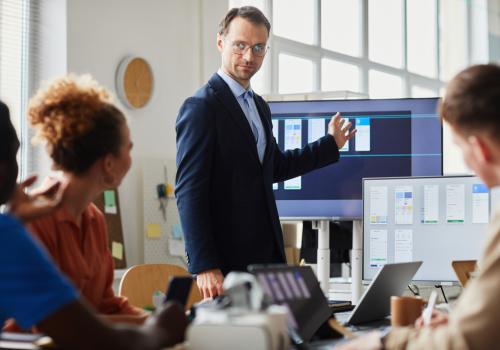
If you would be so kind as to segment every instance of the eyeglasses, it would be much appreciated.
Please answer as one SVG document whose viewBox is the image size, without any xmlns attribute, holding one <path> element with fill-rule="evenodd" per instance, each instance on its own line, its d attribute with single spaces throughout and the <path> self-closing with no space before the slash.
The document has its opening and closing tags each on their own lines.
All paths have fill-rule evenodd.
<svg viewBox="0 0 500 350">
<path fill-rule="evenodd" d="M 256 44 L 252 46 L 246 44 L 242 42 L 233 42 L 232 45 L 232 52 L 238 55 L 244 55 L 249 48 L 251 49 L 253 55 L 260 57 L 263 57 L 266 53 L 269 48 L 270 47 L 265 44 Z"/>
</svg>

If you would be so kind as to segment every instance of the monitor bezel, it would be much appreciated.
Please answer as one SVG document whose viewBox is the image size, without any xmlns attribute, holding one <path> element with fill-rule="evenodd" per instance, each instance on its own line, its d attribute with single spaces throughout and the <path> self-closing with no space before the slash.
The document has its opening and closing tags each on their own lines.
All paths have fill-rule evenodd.
<svg viewBox="0 0 500 350">
<path fill-rule="evenodd" d="M 392 98 L 370 99 L 369 98 L 359 99 L 355 98 L 351 99 L 327 99 L 323 100 L 319 99 L 307 100 L 273 100 L 265 101 L 269 104 L 284 104 L 307 103 L 331 103 L 370 102 L 374 103 L 388 101 L 434 101 L 436 105 L 436 115 L 439 119 L 438 108 L 441 98 L 439 97 L 424 97 L 418 98 L 410 97 L 408 98 Z M 327 201 L 359 201 L 361 206 L 360 216 L 355 216 L 319 215 L 321 216 L 313 215 L 310 216 L 306 215 L 301 215 L 293 216 L 287 215 L 281 216 L 277 207 L 280 220 L 287 221 L 319 220 L 342 221 L 347 221 L 362 220 L 364 215 L 363 210 L 363 191 L 361 199 L 341 200 L 324 200 Z M 441 158 L 440 167 L 441 168 L 440 175 L 442 175 L 444 170 L 444 154 L 443 149 L 444 145 L 443 143 L 444 133 L 442 124 L 441 122 L 440 133 Z M 288 200 L 278 200 L 275 198 L 276 205 L 278 208 L 280 202 L 285 202 Z M 273 119 L 271 112 L 271 120 Z M 271 111 L 271 106 L 269 106 L 269 107 Z"/>
<path fill-rule="evenodd" d="M 415 179 L 424 179 L 447 178 L 473 178 L 475 177 L 480 178 L 474 174 L 448 174 L 450 175 L 432 176 L 413 176 L 391 177 L 380 177 L 362 178 L 362 195 L 364 200 L 365 188 L 365 180 L 392 180 Z M 458 278 L 455 280 L 411 280 L 412 284 L 435 286 L 435 285 L 450 286 L 459 286 L 460 284 Z M 369 284 L 373 279 L 365 278 L 365 251 L 364 247 L 365 229 L 364 219 L 365 215 L 365 206 L 363 205 L 362 230 L 362 240 L 361 244 L 362 248 L 362 280 L 364 284 Z M 491 194 L 489 198 L 490 210 L 491 210 L 492 201 Z"/>
</svg>

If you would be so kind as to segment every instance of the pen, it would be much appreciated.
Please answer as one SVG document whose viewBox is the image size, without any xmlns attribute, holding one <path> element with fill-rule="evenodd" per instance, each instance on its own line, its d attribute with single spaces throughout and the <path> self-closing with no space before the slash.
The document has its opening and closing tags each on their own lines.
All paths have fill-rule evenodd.
<svg viewBox="0 0 500 350">
<path fill-rule="evenodd" d="M 434 307 L 436 301 L 437 295 L 436 291 L 432 291 L 431 296 L 430 294 L 429 300 L 427 306 L 422 313 L 423 323 L 424 321 L 424 326 L 426 326 L 430 325 L 432 314 Z"/>
</svg>

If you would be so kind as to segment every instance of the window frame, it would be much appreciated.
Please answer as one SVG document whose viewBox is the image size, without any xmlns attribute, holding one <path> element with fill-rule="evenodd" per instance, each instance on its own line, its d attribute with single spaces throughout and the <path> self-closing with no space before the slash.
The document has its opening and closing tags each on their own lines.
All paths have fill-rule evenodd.
<svg viewBox="0 0 500 350">
<path fill-rule="evenodd" d="M 403 4 L 403 43 L 402 47 L 403 53 L 403 63 L 401 69 L 369 60 L 368 5 L 369 0 L 360 0 L 361 22 L 361 49 L 359 57 L 330 50 L 321 47 L 321 0 L 316 0 L 315 40 L 313 46 L 275 35 L 271 27 L 270 43 L 271 49 L 268 53 L 269 57 L 267 65 L 270 69 L 270 74 L 266 74 L 264 85 L 267 94 L 274 95 L 279 95 L 279 54 L 283 53 L 311 60 L 314 66 L 313 93 L 321 92 L 321 60 L 325 58 L 357 66 L 360 71 L 359 93 L 369 96 L 369 70 L 375 70 L 399 76 L 403 82 L 403 90 L 401 96 L 406 97 L 412 97 L 412 86 L 419 86 L 436 92 L 438 97 L 446 83 L 441 77 L 441 56 L 440 47 L 441 43 L 440 28 L 440 0 L 433 0 L 436 7 L 436 31 L 435 54 L 436 70 L 435 78 L 411 72 L 408 68 L 407 45 L 407 0 L 402 0 Z M 467 1 L 467 16 L 465 26 L 468 34 L 467 43 L 467 54 L 466 61 L 470 64 L 471 56 L 471 3 Z M 264 11 L 272 21 L 273 16 L 272 7 L 273 0 L 265 0 L 265 7 Z"/>
</svg>

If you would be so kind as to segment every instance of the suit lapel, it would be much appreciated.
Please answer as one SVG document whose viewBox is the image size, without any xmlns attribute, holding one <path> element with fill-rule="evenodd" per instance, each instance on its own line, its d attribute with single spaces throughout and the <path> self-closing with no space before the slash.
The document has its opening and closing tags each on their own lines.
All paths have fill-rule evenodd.
<svg viewBox="0 0 500 350">
<path fill-rule="evenodd" d="M 216 72 L 209 81 L 209 85 L 213 88 L 216 96 L 219 100 L 229 112 L 230 115 L 238 126 L 244 137 L 245 141 L 249 143 L 250 148 L 251 148 L 256 160 L 260 163 L 258 156 L 257 148 L 254 136 L 247 120 L 238 102 L 227 85 Z"/>
</svg>

